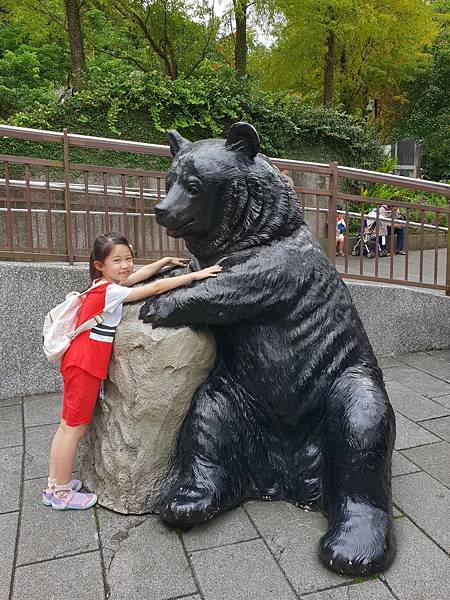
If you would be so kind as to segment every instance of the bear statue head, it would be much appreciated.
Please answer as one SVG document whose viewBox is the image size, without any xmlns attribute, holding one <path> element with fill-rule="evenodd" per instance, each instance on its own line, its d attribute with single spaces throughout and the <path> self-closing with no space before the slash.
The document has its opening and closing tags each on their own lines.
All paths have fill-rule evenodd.
<svg viewBox="0 0 450 600">
<path fill-rule="evenodd" d="M 184 239 L 190 252 L 204 261 L 220 258 L 224 254 L 268 243 L 274 239 L 290 235 L 303 223 L 296 194 L 268 159 L 259 154 L 259 136 L 252 125 L 240 122 L 231 127 L 225 140 L 202 140 L 194 143 L 186 140 L 176 131 L 169 131 L 169 143 L 174 160 L 166 178 L 166 198 L 155 207 L 156 221 L 166 228 L 170 236 Z"/>
</svg>

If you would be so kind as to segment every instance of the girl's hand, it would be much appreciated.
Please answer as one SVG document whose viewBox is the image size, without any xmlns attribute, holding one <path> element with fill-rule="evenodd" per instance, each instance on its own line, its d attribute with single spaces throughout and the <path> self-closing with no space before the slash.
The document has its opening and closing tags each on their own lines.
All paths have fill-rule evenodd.
<svg viewBox="0 0 450 600">
<path fill-rule="evenodd" d="M 166 266 L 173 266 L 184 267 L 188 264 L 190 259 L 186 258 L 172 257 L 166 257 L 165 256 L 164 261 L 166 264 Z"/>
<path fill-rule="evenodd" d="M 222 267 L 218 265 L 214 265 L 212 266 L 204 269 L 193 273 L 193 279 L 196 280 L 200 280 L 205 279 L 211 277 L 216 277 L 218 273 L 222 272 Z"/>
</svg>

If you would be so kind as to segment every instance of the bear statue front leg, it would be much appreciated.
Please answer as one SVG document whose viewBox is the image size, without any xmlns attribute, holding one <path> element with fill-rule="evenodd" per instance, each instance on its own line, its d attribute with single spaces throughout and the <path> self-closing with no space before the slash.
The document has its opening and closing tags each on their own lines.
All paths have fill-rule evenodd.
<svg viewBox="0 0 450 600">
<path fill-rule="evenodd" d="M 242 420 L 236 408 L 237 403 L 231 384 L 219 376 L 216 371 L 202 387 L 195 394 L 178 436 L 176 453 L 168 475 L 162 483 L 159 493 L 160 498 L 159 511 L 164 521 L 173 526 L 188 527 L 202 523 L 237 505 L 242 499 L 246 489 L 246 461 L 239 449 L 245 447 Z"/>
<path fill-rule="evenodd" d="M 324 466 L 323 495 L 324 510 L 328 518 L 328 529 L 320 543 L 320 557 L 332 570 L 349 575 L 370 575 L 381 571 L 390 565 L 395 552 L 395 542 L 393 532 L 391 484 L 391 459 L 395 436 L 395 423 L 394 414 L 380 377 L 365 367 L 356 366 L 346 370 L 333 385 L 328 401 L 323 438 Z"/>
</svg>

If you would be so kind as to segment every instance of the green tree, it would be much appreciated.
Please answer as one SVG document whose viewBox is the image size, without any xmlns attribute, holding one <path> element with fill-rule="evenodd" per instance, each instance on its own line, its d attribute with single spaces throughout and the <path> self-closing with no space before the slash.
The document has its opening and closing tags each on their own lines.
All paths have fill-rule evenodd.
<svg viewBox="0 0 450 600">
<path fill-rule="evenodd" d="M 433 180 L 450 179 L 450 78 L 450 14 L 447 3 L 442 2 L 438 9 L 438 14 L 441 25 L 440 32 L 429 49 L 432 59 L 428 64 L 424 65 L 407 87 L 408 100 L 404 115 L 397 125 L 394 132 L 399 137 L 409 136 L 422 140 L 422 167 L 426 175 Z"/>
<path fill-rule="evenodd" d="M 381 100 L 400 94 L 402 86 L 423 57 L 422 51 L 423 43 L 432 38 L 435 33 L 432 7 L 424 0 L 398 0 L 388 3 L 383 0 L 279 0 L 277 4 L 281 17 L 275 27 L 276 45 L 265 54 L 266 68 L 261 72 L 261 62 L 256 61 L 255 70 L 259 72 L 264 85 L 270 89 L 284 89 L 316 101 L 320 98 L 324 104 L 339 104 L 347 111 L 364 110 L 368 97 L 377 97 Z"/>
<path fill-rule="evenodd" d="M 67 47 L 64 41 L 66 37 L 60 23 L 48 22 L 48 17 L 40 13 L 35 13 L 36 19 L 25 19 L 24 6 L 9 2 L 1 2 L 0 7 L 0 116 L 5 119 L 16 112 L 38 104 L 44 105 L 57 101 L 58 89 L 66 87 L 70 64 L 70 58 Z"/>
<path fill-rule="evenodd" d="M 229 12 L 226 18 L 231 16 L 230 21 L 234 20 L 234 67 L 237 73 L 241 78 L 247 75 L 247 59 L 249 47 L 249 26 L 256 28 L 260 27 L 262 23 L 273 18 L 276 2 L 275 0 L 232 0 L 232 8 Z"/>
<path fill-rule="evenodd" d="M 93 5 L 120 22 L 121 35 L 129 40 L 138 52 L 145 47 L 146 53 L 157 57 L 163 66 L 165 74 L 174 80 L 181 74 L 191 74 L 207 56 L 210 48 L 216 37 L 219 23 L 214 17 L 210 4 L 207 0 L 196 2 L 176 0 L 93 0 Z M 137 63 L 142 70 L 148 70 L 146 62 L 152 63 L 151 56 L 149 62 L 145 56 Z M 125 55 L 117 48 L 111 52 L 119 58 Z M 127 52 L 126 59 L 136 63 L 137 59 Z"/>
</svg>

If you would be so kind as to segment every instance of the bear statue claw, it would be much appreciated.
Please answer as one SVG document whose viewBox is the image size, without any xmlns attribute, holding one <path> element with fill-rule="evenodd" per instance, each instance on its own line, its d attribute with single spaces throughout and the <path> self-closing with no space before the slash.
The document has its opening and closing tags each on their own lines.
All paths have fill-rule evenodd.
<svg viewBox="0 0 450 600">
<path fill-rule="evenodd" d="M 348 502 L 346 508 L 330 526 L 327 532 L 321 539 L 319 554 L 322 561 L 331 569 L 341 574 L 353 576 L 369 576 L 384 570 L 391 562 L 395 549 L 391 518 L 386 512 L 371 505 L 361 503 L 350 507 Z"/>
<path fill-rule="evenodd" d="M 142 306 L 140 310 L 139 317 L 145 323 L 152 323 L 154 319 L 156 311 L 155 310 L 155 297 L 150 297 Z"/>
<path fill-rule="evenodd" d="M 161 510 L 162 517 L 165 522 L 175 527 L 188 528 L 202 523 L 211 519 L 221 511 L 214 493 L 198 487 L 185 485 L 179 487 L 171 496 L 169 500 L 166 499 Z"/>
</svg>

